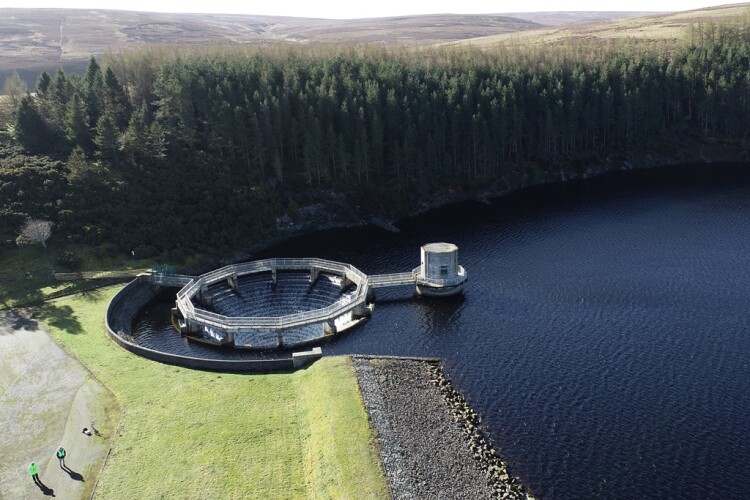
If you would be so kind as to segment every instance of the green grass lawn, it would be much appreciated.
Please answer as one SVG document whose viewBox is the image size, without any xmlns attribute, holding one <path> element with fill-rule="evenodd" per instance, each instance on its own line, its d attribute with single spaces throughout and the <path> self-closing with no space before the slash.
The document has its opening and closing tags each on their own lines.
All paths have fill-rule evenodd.
<svg viewBox="0 0 750 500">
<path fill-rule="evenodd" d="M 110 288 L 58 300 L 45 306 L 41 313 L 51 332 L 67 351 L 75 354 L 118 397 L 122 413 L 107 464 L 99 480 L 95 496 L 102 499 L 163 498 L 385 498 L 389 495 L 350 359 L 342 357 L 321 359 L 309 368 L 292 373 L 261 375 L 218 374 L 168 366 L 130 354 L 109 340 L 104 330 L 105 308 L 118 288 Z"/>
<path fill-rule="evenodd" d="M 52 272 L 71 272 L 60 261 L 66 252 L 71 252 L 81 260 L 79 270 L 91 271 L 136 269 L 149 268 L 154 264 L 153 260 L 145 259 L 135 259 L 127 255 L 120 254 L 107 246 L 92 247 L 77 245 L 49 244 L 46 249 L 40 245 L 24 245 L 0 250 L 0 307 L 14 307 L 37 303 L 50 298 L 102 286 L 102 280 L 60 282 L 53 278 Z"/>
</svg>

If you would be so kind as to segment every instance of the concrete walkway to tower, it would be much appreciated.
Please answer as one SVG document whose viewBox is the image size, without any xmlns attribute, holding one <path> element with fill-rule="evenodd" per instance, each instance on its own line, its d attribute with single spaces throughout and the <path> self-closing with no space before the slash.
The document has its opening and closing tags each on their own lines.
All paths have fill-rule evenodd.
<svg viewBox="0 0 750 500">
<path fill-rule="evenodd" d="M 82 431 L 92 420 L 105 422 L 105 408 L 113 402 L 113 396 L 93 378 L 79 362 L 66 354 L 37 321 L 31 319 L 23 310 L 0 311 L 0 430 L 0 499 L 55 497 L 59 499 L 78 499 L 90 495 L 109 446 L 109 436 L 86 435 Z M 39 464 L 39 477 L 47 490 L 35 485 L 27 470 L 31 460 Z M 55 453 L 60 445 L 67 450 L 67 472 L 60 468 Z"/>
</svg>

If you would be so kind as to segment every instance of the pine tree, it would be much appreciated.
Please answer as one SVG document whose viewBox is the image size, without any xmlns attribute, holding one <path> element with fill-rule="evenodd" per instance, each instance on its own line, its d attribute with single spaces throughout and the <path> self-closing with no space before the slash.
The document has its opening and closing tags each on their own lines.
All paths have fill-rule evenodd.
<svg viewBox="0 0 750 500">
<path fill-rule="evenodd" d="M 51 107 L 50 111 L 52 115 L 52 119 L 60 129 L 64 128 L 63 124 L 64 124 L 69 97 L 68 83 L 63 70 L 59 68 L 52 83 Z"/>
<path fill-rule="evenodd" d="M 117 142 L 119 133 L 113 115 L 109 112 L 104 112 L 97 122 L 94 142 L 98 149 L 101 157 L 110 159 L 115 157 L 117 150 Z"/>
<path fill-rule="evenodd" d="M 103 111 L 104 80 L 102 74 L 101 69 L 93 55 L 90 59 L 89 64 L 81 82 L 81 89 L 86 111 L 89 121 L 89 127 L 93 128 L 97 123 L 100 116 Z"/>
<path fill-rule="evenodd" d="M 127 127 L 120 139 L 120 149 L 129 156 L 131 163 L 144 154 L 143 150 L 146 143 L 148 132 L 148 126 L 146 121 L 147 113 L 147 106 L 144 101 L 139 110 L 132 114 Z"/>
<path fill-rule="evenodd" d="M 89 121 L 83 101 L 76 92 L 68 104 L 65 116 L 64 127 L 65 136 L 72 146 L 79 146 L 86 150 L 90 148 L 91 135 L 89 131 Z"/>
<path fill-rule="evenodd" d="M 52 81 L 49 75 L 46 71 L 43 71 L 37 81 L 37 96 L 42 98 L 46 98 L 51 87 Z"/>
<path fill-rule="evenodd" d="M 22 98 L 18 109 L 16 113 L 12 131 L 15 138 L 25 150 L 31 153 L 43 153 L 47 147 L 51 145 L 51 135 L 48 126 L 38 111 L 33 99 L 29 94 Z"/>
<path fill-rule="evenodd" d="M 119 130 L 123 129 L 127 126 L 130 114 L 130 104 L 126 94 L 120 82 L 111 67 L 107 67 L 104 75 L 103 106 L 104 112 L 111 113 Z"/>
<path fill-rule="evenodd" d="M 80 147 L 75 147 L 70 154 L 67 160 L 66 165 L 69 172 L 68 177 L 72 182 L 80 183 L 85 181 L 92 171 L 88 163 L 84 150 Z"/>
<path fill-rule="evenodd" d="M 47 72 L 43 71 L 37 81 L 36 90 L 36 95 L 39 104 L 40 112 L 44 117 L 49 118 L 51 117 L 50 109 L 51 109 L 52 92 L 53 92 L 52 80 Z"/>
<path fill-rule="evenodd" d="M 151 158 L 161 160 L 165 159 L 168 145 L 166 135 L 158 121 L 153 121 L 146 137 L 146 142 L 145 146 L 147 155 Z"/>
</svg>

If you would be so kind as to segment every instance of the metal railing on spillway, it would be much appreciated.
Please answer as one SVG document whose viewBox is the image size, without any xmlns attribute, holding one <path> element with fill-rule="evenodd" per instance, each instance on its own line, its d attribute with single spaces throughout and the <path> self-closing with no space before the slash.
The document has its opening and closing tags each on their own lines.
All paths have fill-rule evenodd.
<svg viewBox="0 0 750 500">
<path fill-rule="evenodd" d="M 429 278 L 421 275 L 421 266 L 414 269 L 410 272 L 374 275 L 368 277 L 369 286 L 376 288 L 394 286 L 411 285 L 409 284 L 430 286 L 437 287 L 449 287 L 456 286 L 465 282 L 467 277 L 465 269 L 459 265 L 457 274 L 448 278 Z"/>
<path fill-rule="evenodd" d="M 187 275 L 163 274 L 159 273 L 151 274 L 151 281 L 156 284 L 163 286 L 172 287 L 183 287 L 188 284 L 192 281 L 196 279 L 196 277 Z"/>
<path fill-rule="evenodd" d="M 112 279 L 133 278 L 141 274 L 149 272 L 149 269 L 134 269 L 130 270 L 106 271 L 90 271 L 70 272 L 66 273 L 56 272 L 52 274 L 55 279 L 61 281 L 80 280 L 103 279 Z"/>
<path fill-rule="evenodd" d="M 360 306 L 361 302 L 353 301 L 346 305 L 336 304 L 320 309 L 276 317 L 228 317 L 200 309 L 196 309 L 193 318 L 204 325 L 214 327 L 227 332 L 238 332 L 253 329 L 287 329 L 314 323 L 321 323 L 350 312 Z"/>
<path fill-rule="evenodd" d="M 363 306 L 366 302 L 368 287 L 368 276 L 351 265 L 317 258 L 307 259 L 269 259 L 226 266 L 197 277 L 178 276 L 173 279 L 169 276 L 154 276 L 154 282 L 159 284 L 178 283 L 184 285 L 176 295 L 176 305 L 186 320 L 195 322 L 227 332 L 236 332 L 258 329 L 287 329 L 314 323 L 321 323 L 341 316 Z M 223 280 L 262 272 L 285 271 L 306 271 L 304 270 L 328 273 L 339 275 L 357 285 L 357 290 L 347 303 L 334 303 L 324 308 L 276 317 L 230 317 L 195 307 L 191 299 L 204 288 Z"/>
<path fill-rule="evenodd" d="M 399 286 L 411 284 L 415 284 L 417 279 L 419 268 L 411 272 L 384 274 L 369 276 L 369 285 L 374 288 L 388 287 L 393 286 Z"/>
</svg>

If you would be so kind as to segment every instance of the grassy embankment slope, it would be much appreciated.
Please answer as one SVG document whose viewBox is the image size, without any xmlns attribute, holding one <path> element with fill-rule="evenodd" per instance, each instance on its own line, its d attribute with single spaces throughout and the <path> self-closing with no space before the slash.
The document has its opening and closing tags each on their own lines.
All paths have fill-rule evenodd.
<svg viewBox="0 0 750 500">
<path fill-rule="evenodd" d="M 120 426 L 113 441 L 112 451 L 98 484 L 96 498 L 283 498 L 298 497 L 327 498 L 384 498 L 388 492 L 350 361 L 346 358 L 326 358 L 305 369 L 293 373 L 258 375 L 221 374 L 190 370 L 156 363 L 128 353 L 111 342 L 104 331 L 103 322 L 106 306 L 118 288 L 107 288 L 85 295 L 72 296 L 57 301 L 44 308 L 45 320 L 54 336 L 66 350 L 76 355 L 118 398 L 123 410 Z"/>
</svg>

